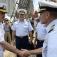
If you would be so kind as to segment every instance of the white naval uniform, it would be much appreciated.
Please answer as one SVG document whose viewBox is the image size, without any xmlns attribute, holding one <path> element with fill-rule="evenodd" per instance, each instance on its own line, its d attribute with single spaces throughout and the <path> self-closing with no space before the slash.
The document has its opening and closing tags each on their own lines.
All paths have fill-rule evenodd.
<svg viewBox="0 0 57 57">
<path fill-rule="evenodd" d="M 57 19 L 56 19 L 50 23 L 47 27 L 46 29 L 48 33 L 47 33 L 43 46 L 43 57 L 57 57 Z"/>
<path fill-rule="evenodd" d="M 18 20 L 19 21 L 14 22 L 11 28 L 12 30 L 16 32 L 16 36 L 26 36 L 30 33 L 28 32 L 31 32 L 33 29 L 30 22 L 29 22 L 25 20 L 23 21 L 25 22 L 22 22 Z"/>
<path fill-rule="evenodd" d="M 0 42 L 4 41 L 4 33 L 5 35 L 4 27 L 2 23 L 0 23 Z M 4 57 L 3 54 L 3 48 L 0 44 L 0 57 Z"/>
<path fill-rule="evenodd" d="M 46 28 L 44 24 L 40 24 L 42 23 L 40 21 L 37 25 L 36 29 L 37 35 L 38 40 L 44 40 L 45 36 L 47 33 Z"/>
</svg>

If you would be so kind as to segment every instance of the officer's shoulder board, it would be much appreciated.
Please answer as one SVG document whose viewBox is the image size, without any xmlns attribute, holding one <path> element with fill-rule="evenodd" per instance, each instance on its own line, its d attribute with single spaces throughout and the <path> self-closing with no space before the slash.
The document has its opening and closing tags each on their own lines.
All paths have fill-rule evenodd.
<svg viewBox="0 0 57 57">
<path fill-rule="evenodd" d="M 55 26 L 54 24 L 48 32 L 49 33 L 53 31 L 54 30 L 54 26 Z"/>
</svg>

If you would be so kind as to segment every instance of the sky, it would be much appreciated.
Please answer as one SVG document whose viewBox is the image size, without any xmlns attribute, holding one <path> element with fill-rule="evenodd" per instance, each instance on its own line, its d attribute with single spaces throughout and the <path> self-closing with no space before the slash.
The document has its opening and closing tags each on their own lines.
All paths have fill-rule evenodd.
<svg viewBox="0 0 57 57">
<path fill-rule="evenodd" d="M 33 0 L 34 7 L 35 8 L 33 9 L 38 11 L 38 0 Z"/>
<path fill-rule="evenodd" d="M 43 1 L 41 0 L 33 0 L 34 7 L 34 11 L 38 10 L 36 11 L 38 11 L 39 8 L 38 1 Z"/>
</svg>

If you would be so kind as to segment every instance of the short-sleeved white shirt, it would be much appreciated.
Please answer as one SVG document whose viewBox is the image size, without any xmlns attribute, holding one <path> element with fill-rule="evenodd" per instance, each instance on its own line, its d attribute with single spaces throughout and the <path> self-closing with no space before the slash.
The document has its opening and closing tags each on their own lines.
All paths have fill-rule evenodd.
<svg viewBox="0 0 57 57">
<path fill-rule="evenodd" d="M 18 21 L 14 22 L 11 28 L 12 30 L 16 32 L 16 36 L 25 36 L 29 34 L 29 31 L 30 33 L 33 29 L 30 22 L 29 22 L 25 20 L 23 21 L 25 22 Z"/>
<path fill-rule="evenodd" d="M 0 42 L 4 41 L 4 33 L 5 33 L 3 24 L 1 22 L 0 25 Z M 3 57 L 3 48 L 0 44 L 0 57 Z"/>
<path fill-rule="evenodd" d="M 57 57 L 57 19 L 53 21 L 47 26 L 47 28 L 46 29 L 48 33 L 47 32 L 46 39 L 44 42 L 43 47 L 43 53 L 44 51 L 43 56 L 44 57 Z M 47 50 L 45 50 L 46 48 L 47 46 Z M 46 52 L 45 53 L 45 51 L 46 51 Z M 47 56 L 45 56 L 45 55 L 46 55 Z"/>
<path fill-rule="evenodd" d="M 4 33 L 5 35 L 4 27 L 2 23 L 0 23 L 0 42 L 3 41 L 4 41 Z"/>
<path fill-rule="evenodd" d="M 36 29 L 37 35 L 38 40 L 44 40 L 45 38 L 46 33 L 47 34 L 46 28 L 44 24 L 40 24 L 42 23 L 40 21 L 37 25 Z"/>
</svg>

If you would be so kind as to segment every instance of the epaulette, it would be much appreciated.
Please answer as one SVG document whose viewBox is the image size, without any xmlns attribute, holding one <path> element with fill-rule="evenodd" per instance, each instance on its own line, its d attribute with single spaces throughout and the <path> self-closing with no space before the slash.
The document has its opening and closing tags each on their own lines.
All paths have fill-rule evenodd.
<svg viewBox="0 0 57 57">
<path fill-rule="evenodd" d="M 48 32 L 49 34 L 52 30 L 53 31 L 55 25 L 54 24 Z"/>
</svg>

